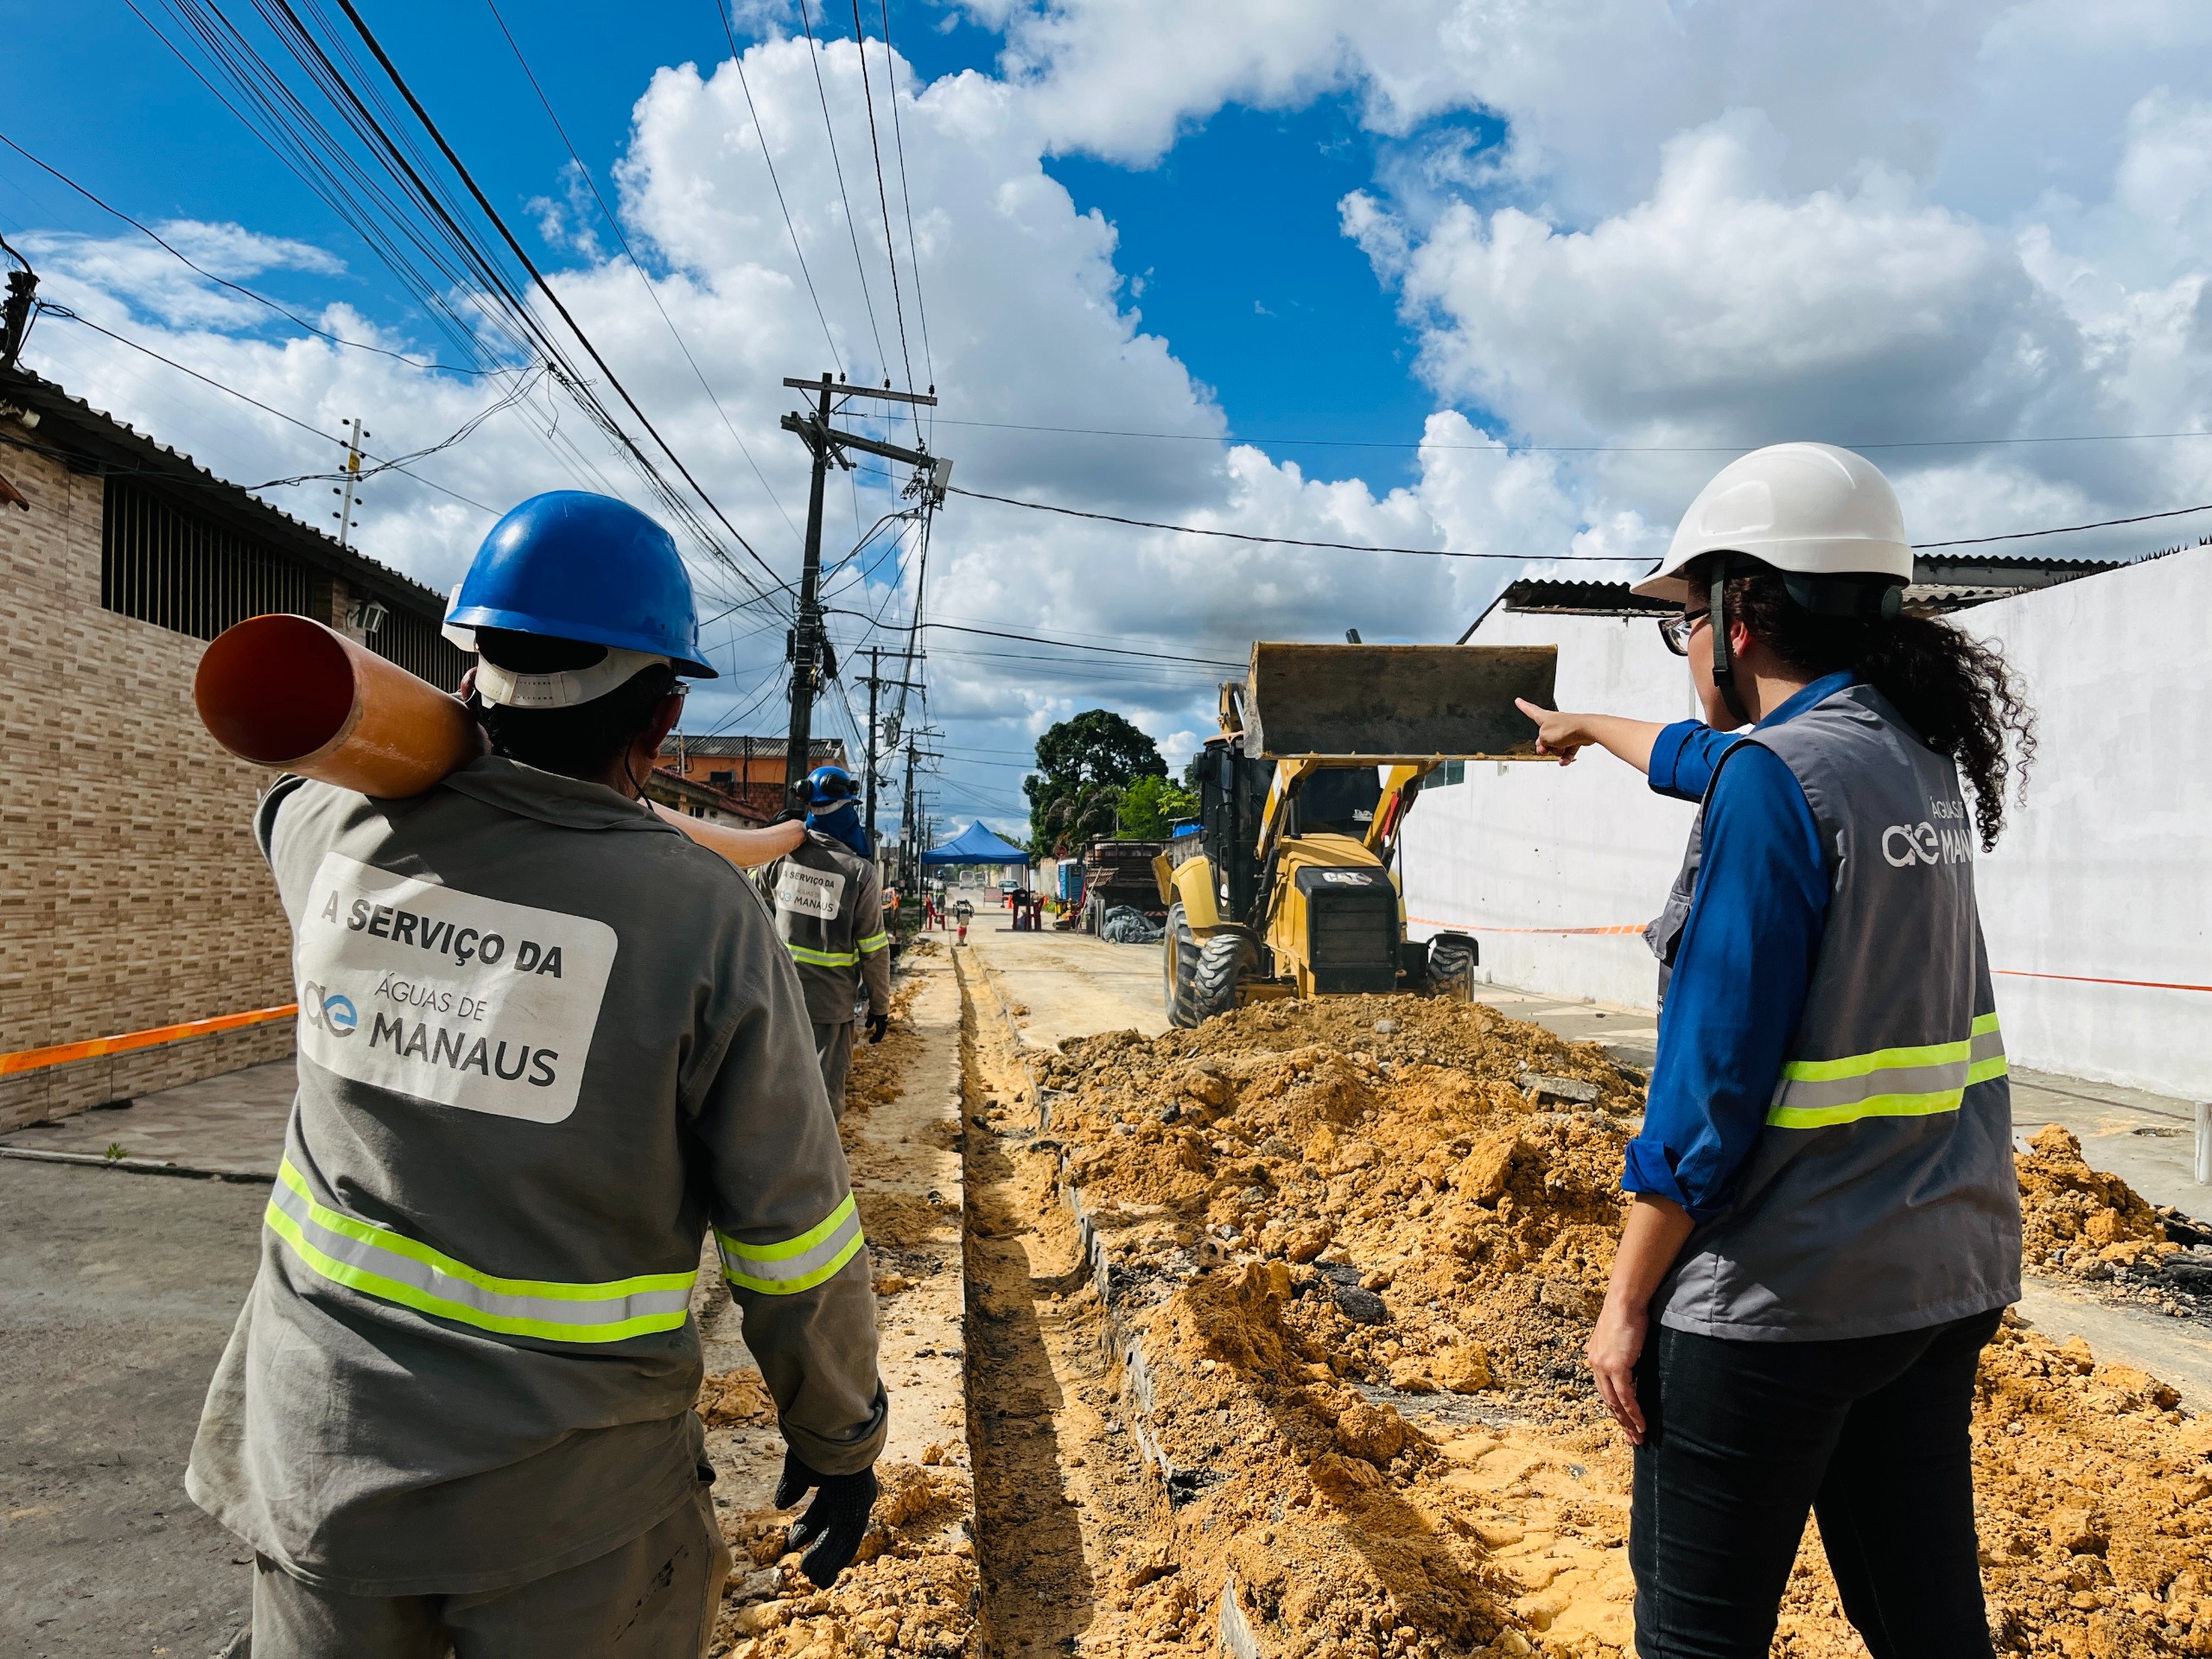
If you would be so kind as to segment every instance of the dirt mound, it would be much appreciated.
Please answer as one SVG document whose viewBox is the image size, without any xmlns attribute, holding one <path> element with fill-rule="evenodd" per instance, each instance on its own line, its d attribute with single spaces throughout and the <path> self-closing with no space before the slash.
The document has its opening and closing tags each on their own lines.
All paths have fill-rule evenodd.
<svg viewBox="0 0 2212 1659">
<path fill-rule="evenodd" d="M 829 1592 L 814 1589 L 798 1569 L 798 1557 L 784 1554 L 790 1517 L 753 1517 L 724 1527 L 736 1561 L 712 1651 L 730 1659 L 831 1659 L 833 1656 L 958 1655 L 968 1651 L 972 1627 L 973 1549 L 963 1522 L 973 1509 L 969 1484 L 963 1472 L 910 1464 L 882 1464 L 876 1470 L 883 1490 L 855 1563 Z"/>
<path fill-rule="evenodd" d="M 1630 1457 L 1591 1393 L 1580 1354 L 1609 1270 L 1623 1203 L 1617 1184 L 1638 1080 L 1594 1046 L 1571 1044 L 1491 1011 L 1405 998 L 1348 998 L 1258 1007 L 1153 1040 L 1126 1032 L 1073 1041 L 1040 1069 L 1068 1172 L 1108 1247 L 1118 1311 L 1144 1341 L 1147 1431 L 1175 1471 L 1160 1535 L 1123 1582 L 1128 1653 L 1211 1651 L 1223 1583 L 1232 1577 L 1266 1652 L 1275 1655 L 1625 1654 L 1633 1595 L 1625 1559 Z M 2212 1653 L 2212 1419 L 2189 1420 L 2153 1379 L 2009 1324 L 1985 1357 L 1974 1431 L 1993 1620 L 2008 1647 L 2088 1656 Z M 2088 1170 L 2060 1129 L 2020 1161 L 2031 1251 L 2160 1248 L 2156 1217 L 2121 1183 Z M 1777 1651 L 1804 1659 L 1864 1658 L 1811 1535 L 1789 1588 Z"/>
<path fill-rule="evenodd" d="M 2154 1260 L 2177 1252 L 2155 1211 L 2120 1177 L 2092 1169 L 2085 1161 L 2079 1140 L 2063 1127 L 2052 1123 L 2031 1139 L 2028 1154 L 2018 1157 L 2024 1221 L 2024 1256 L 2028 1266 L 2046 1269 L 2070 1268 L 2079 1274 L 2093 1262 L 2133 1267 L 2147 1255 Z"/>
</svg>

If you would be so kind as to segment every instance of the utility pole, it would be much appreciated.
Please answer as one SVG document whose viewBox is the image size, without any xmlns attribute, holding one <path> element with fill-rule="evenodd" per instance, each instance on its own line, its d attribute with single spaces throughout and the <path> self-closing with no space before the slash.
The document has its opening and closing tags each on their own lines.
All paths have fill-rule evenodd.
<svg viewBox="0 0 2212 1659">
<path fill-rule="evenodd" d="M 934 407 L 935 396 L 852 385 L 825 372 L 817 380 L 785 378 L 785 386 L 816 394 L 814 404 L 803 414 L 785 414 L 779 424 L 800 437 L 809 449 L 812 463 L 801 582 L 789 646 L 792 671 L 790 690 L 791 711 L 785 785 L 787 799 L 793 797 L 810 769 L 813 699 L 836 669 L 820 612 L 819 587 L 825 483 L 830 466 L 852 467 L 845 451 L 855 449 L 925 469 L 913 486 L 929 507 L 943 505 L 952 462 L 917 448 L 891 444 L 832 427 L 833 400 L 861 397 Z"/>
<path fill-rule="evenodd" d="M 919 683 L 905 680 L 884 680 L 880 675 L 880 647 L 870 647 L 870 672 L 863 682 L 868 689 L 868 720 L 867 738 L 865 825 L 869 846 L 875 846 L 879 792 L 881 780 L 878 768 L 879 737 L 879 692 L 881 688 L 920 690 Z M 895 733 L 891 741 L 895 747 Z"/>
<path fill-rule="evenodd" d="M 334 486 L 332 493 L 342 496 L 341 509 L 332 516 L 340 521 L 340 528 L 338 539 L 342 549 L 349 547 L 351 530 L 354 527 L 353 510 L 362 461 L 361 441 L 371 435 L 365 431 L 359 416 L 351 421 L 343 487 Z"/>
</svg>

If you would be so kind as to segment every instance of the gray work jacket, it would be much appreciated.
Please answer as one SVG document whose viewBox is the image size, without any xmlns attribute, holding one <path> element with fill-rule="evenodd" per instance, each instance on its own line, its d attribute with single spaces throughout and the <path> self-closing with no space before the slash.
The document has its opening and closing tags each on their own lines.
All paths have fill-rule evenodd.
<svg viewBox="0 0 2212 1659">
<path fill-rule="evenodd" d="M 1716 1337 L 1775 1340 L 1840 1339 L 1921 1328 L 2007 1305 L 2019 1297 L 2021 1219 L 2012 1156 L 2008 1074 L 1973 886 L 1974 834 L 1953 761 L 1924 745 L 1877 690 L 1856 683 L 1782 725 L 1746 736 L 1781 758 L 1801 785 L 1830 857 L 1832 893 L 1809 991 L 1763 1128 L 1739 1173 L 1732 1206 L 1694 1231 L 1653 1304 L 1666 1325 Z M 1700 855 L 1701 810 L 1676 893 L 1690 890 Z"/>
<path fill-rule="evenodd" d="M 253 1286 L 212 1384 L 187 1479 L 195 1502 L 297 1577 L 360 1596 L 464 1592 L 525 1581 L 600 1555 L 645 1532 L 696 1491 L 701 1348 L 687 1304 L 709 1222 L 787 1440 L 817 1469 L 844 1473 L 871 1463 L 887 1431 L 868 1258 L 797 982 L 753 890 L 736 870 L 610 789 L 486 756 L 416 798 L 383 801 L 291 778 L 270 791 L 255 822 L 294 932 L 300 1080 Z"/>
<path fill-rule="evenodd" d="M 877 867 L 833 837 L 810 828 L 806 840 L 792 853 L 767 865 L 757 878 L 773 910 L 776 930 L 798 970 L 811 1021 L 824 1025 L 851 1023 L 863 987 L 871 1014 L 887 1014 L 891 1003 L 888 944 Z"/>
</svg>

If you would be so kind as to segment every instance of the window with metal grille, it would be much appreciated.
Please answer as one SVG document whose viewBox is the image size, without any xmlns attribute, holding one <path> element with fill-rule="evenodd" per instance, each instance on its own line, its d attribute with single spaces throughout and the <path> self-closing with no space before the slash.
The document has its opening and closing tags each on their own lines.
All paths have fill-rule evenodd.
<svg viewBox="0 0 2212 1659">
<path fill-rule="evenodd" d="M 276 613 L 327 614 L 329 591 L 312 566 L 256 537 L 195 512 L 129 477 L 111 476 L 105 480 L 100 601 L 106 609 L 206 641 L 251 616 Z M 454 690 L 471 659 L 444 639 L 435 620 L 421 613 L 377 603 L 377 626 L 365 638 L 371 650 L 446 690 Z"/>
<path fill-rule="evenodd" d="M 252 615 L 280 612 L 304 614 L 310 613 L 315 575 L 307 565 L 231 528 L 186 512 L 130 479 L 111 476 L 105 481 L 102 547 L 102 605 L 111 611 L 202 639 L 213 639 L 225 629 Z"/>
</svg>

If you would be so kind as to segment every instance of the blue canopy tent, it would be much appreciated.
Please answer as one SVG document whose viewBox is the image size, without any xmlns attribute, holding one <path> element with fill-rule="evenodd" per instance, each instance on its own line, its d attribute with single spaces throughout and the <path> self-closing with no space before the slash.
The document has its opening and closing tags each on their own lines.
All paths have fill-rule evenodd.
<svg viewBox="0 0 2212 1659">
<path fill-rule="evenodd" d="M 1014 865 L 1027 868 L 1030 855 L 1021 848 L 1010 844 L 977 821 L 949 843 L 924 852 L 921 861 L 926 868 L 960 866 Z"/>
</svg>

